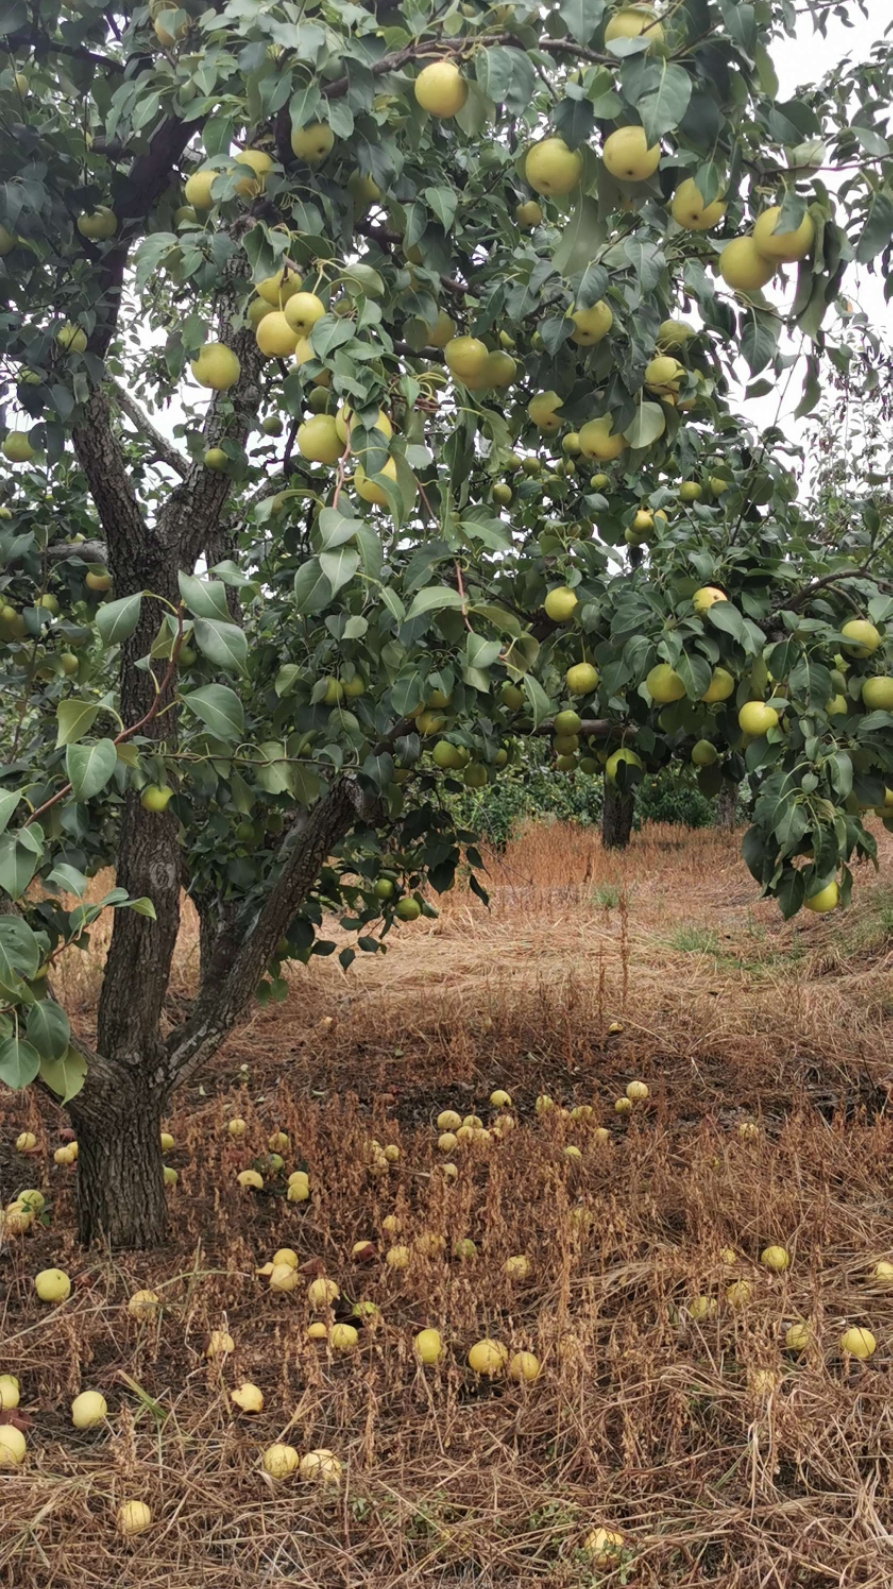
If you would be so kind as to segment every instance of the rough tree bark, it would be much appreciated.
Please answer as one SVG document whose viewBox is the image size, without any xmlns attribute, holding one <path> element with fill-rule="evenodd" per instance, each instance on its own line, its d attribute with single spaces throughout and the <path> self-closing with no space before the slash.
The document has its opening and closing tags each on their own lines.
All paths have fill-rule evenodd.
<svg viewBox="0 0 893 1589">
<path fill-rule="evenodd" d="M 604 848 L 626 848 L 630 841 L 634 811 L 634 793 L 632 789 L 621 791 L 617 786 L 606 779 L 604 789 L 604 802 L 601 827 L 601 841 Z"/>
<path fill-rule="evenodd" d="M 161 1121 L 167 1095 L 158 1072 L 143 1065 L 121 1066 L 90 1056 L 90 1085 L 68 1106 L 78 1143 L 77 1197 L 79 1239 L 86 1244 L 98 1239 L 115 1248 L 158 1246 L 166 1234 L 167 1214 L 160 1144 Z"/>
<path fill-rule="evenodd" d="M 716 826 L 722 830 L 729 833 L 734 831 L 736 824 L 736 815 L 738 791 L 738 786 L 727 779 L 724 779 L 717 797 L 716 806 Z"/>
</svg>

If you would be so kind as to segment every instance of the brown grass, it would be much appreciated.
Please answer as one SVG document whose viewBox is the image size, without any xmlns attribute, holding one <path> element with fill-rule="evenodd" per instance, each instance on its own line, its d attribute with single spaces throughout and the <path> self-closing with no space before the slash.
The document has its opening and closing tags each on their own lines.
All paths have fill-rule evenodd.
<svg viewBox="0 0 893 1589">
<path fill-rule="evenodd" d="M 295 971 L 288 1003 L 256 1012 L 172 1114 L 174 1241 L 164 1253 L 113 1259 L 73 1247 L 71 1174 L 50 1162 L 59 1120 L 34 1097 L 0 1097 L 4 1195 L 37 1183 L 48 1195 L 52 1222 L 0 1254 L 0 1371 L 19 1374 L 30 1424 L 28 1465 L 0 1480 L 0 1582 L 21 1589 L 220 1589 L 262 1584 L 353 1589 L 541 1585 L 570 1589 L 631 1581 L 648 1589 L 822 1589 L 893 1585 L 891 1369 L 893 1300 L 869 1279 L 877 1258 L 890 1255 L 891 893 L 864 871 L 849 915 L 782 924 L 774 907 L 757 902 L 733 840 L 650 826 L 623 856 L 605 856 L 587 830 L 533 828 L 491 867 L 491 911 L 458 890 L 442 899 L 440 919 L 394 933 L 388 956 L 362 956 L 346 976 L 331 959 Z M 305 1341 L 306 1296 L 274 1296 L 253 1270 L 283 1243 L 321 1261 L 343 1290 L 339 1316 L 360 1296 L 382 1308 L 351 1358 Z M 444 1185 L 431 1121 L 447 1105 L 487 1116 L 493 1087 L 511 1091 L 520 1124 L 503 1142 L 460 1149 L 458 1184 Z M 383 1217 L 393 1211 L 408 1241 L 422 1230 L 478 1243 L 474 1261 L 416 1258 L 406 1273 L 350 1262 L 351 1244 L 370 1236 L 384 1252 Z M 260 1451 L 275 1438 L 334 1449 L 346 1467 L 340 1494 L 328 1498 L 294 1479 L 274 1487 L 259 1470 Z M 287 1205 L 274 1181 L 260 1194 L 240 1194 L 234 1175 L 264 1153 L 271 1128 L 291 1133 L 288 1169 L 305 1162 L 315 1190 L 310 1205 Z M 464 1363 L 469 1344 L 486 1332 L 541 1356 L 542 1377 L 530 1388 L 476 1382 Z M 101 964 L 102 938 L 65 972 L 67 996 L 87 1027 Z M 623 1531 L 629 1552 L 615 1572 L 594 1566 L 579 1550 L 587 1531 L 602 1524 Z M 88 1386 L 108 1396 L 109 1426 L 79 1436 L 67 1417 L 71 1397 Z M 155 1527 L 129 1547 L 115 1535 L 114 1510 L 126 1496 L 150 1501 Z M 612 1139 L 599 1147 L 590 1127 L 532 1108 L 540 1090 L 566 1105 L 591 1101 Z M 33 1298 L 32 1275 L 53 1262 L 75 1278 L 71 1302 L 49 1311 Z M 450 1346 L 444 1367 L 421 1372 L 412 1360 L 412 1331 L 436 1325 Z M 866 1366 L 841 1362 L 837 1338 L 847 1324 L 870 1325 L 879 1349 Z M 139 1286 L 154 1286 L 166 1303 L 160 1322 L 139 1326 L 123 1305 Z M 185 922 L 172 1004 L 187 998 L 195 973 L 195 924 Z M 262 1386 L 267 1406 L 253 1421 L 232 1408 L 227 1393 L 244 1377 Z M 211 1368 L 201 1356 L 209 1329 L 227 1324 L 237 1344 L 232 1360 Z M 798 1359 L 783 1351 L 784 1326 L 801 1316 L 812 1321 L 817 1344 Z M 401 1146 L 402 1160 L 384 1179 L 369 1175 L 369 1136 Z M 652 1097 L 624 1123 L 612 1103 L 633 1075 L 647 1080 Z M 725 1302 L 728 1246 L 754 1290 L 739 1313 Z M 793 1255 L 788 1274 L 772 1277 L 757 1262 L 766 1243 L 782 1242 Z M 512 1286 L 501 1272 L 506 1256 L 524 1251 L 534 1263 L 530 1281 Z M 24 1164 L 7 1151 L 22 1128 L 38 1131 L 41 1154 Z M 697 1325 L 685 1304 L 702 1291 L 720 1299 L 716 1318 Z M 233 1144 L 224 1125 L 236 1113 L 249 1121 L 249 1137 Z M 771 1393 L 754 1393 L 755 1368 L 779 1375 Z M 738 1139 L 742 1119 L 760 1123 L 755 1142 Z"/>
</svg>

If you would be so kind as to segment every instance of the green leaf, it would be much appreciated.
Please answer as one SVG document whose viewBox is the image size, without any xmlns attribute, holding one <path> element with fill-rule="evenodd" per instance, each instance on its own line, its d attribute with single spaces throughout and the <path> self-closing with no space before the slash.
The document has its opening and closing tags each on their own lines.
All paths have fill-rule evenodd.
<svg viewBox="0 0 893 1589">
<path fill-rule="evenodd" d="M 381 586 L 380 590 L 381 598 L 384 604 L 398 623 L 402 623 L 407 615 L 405 605 L 397 592 L 388 586 Z"/>
<path fill-rule="evenodd" d="M 242 738 L 244 731 L 244 715 L 242 705 L 237 695 L 229 688 L 216 683 L 185 694 L 181 697 L 183 704 L 196 714 L 214 736 L 226 742 L 236 741 Z"/>
<path fill-rule="evenodd" d="M 663 61 L 656 63 L 657 79 L 637 101 L 635 107 L 641 118 L 649 146 L 657 142 L 662 135 L 678 127 L 688 107 L 692 89 L 692 80 L 688 72 L 676 64 Z"/>
<path fill-rule="evenodd" d="M 761 88 L 768 98 L 775 101 L 779 95 L 779 79 L 769 53 L 764 44 L 758 42 L 753 53 Z"/>
<path fill-rule="evenodd" d="M 458 194 L 450 188 L 436 187 L 428 187 L 423 190 L 423 196 L 428 206 L 447 232 L 451 229 L 458 209 Z"/>
<path fill-rule="evenodd" d="M 274 680 L 274 690 L 278 698 L 282 698 L 290 694 L 301 675 L 301 670 L 297 664 L 288 663 L 283 665 L 278 671 Z"/>
<path fill-rule="evenodd" d="M 553 108 L 551 114 L 551 123 L 556 134 L 565 140 L 569 148 L 575 149 L 588 140 L 592 133 L 595 123 L 595 112 L 588 98 L 573 98 L 568 96 L 558 102 Z M 622 101 L 615 95 L 617 112 L 622 108 Z"/>
<path fill-rule="evenodd" d="M 583 194 L 578 200 L 574 213 L 562 232 L 562 237 L 553 255 L 554 267 L 565 276 L 572 276 L 586 269 L 606 237 L 606 222 L 600 217 L 599 206 L 595 200 Z"/>
<path fill-rule="evenodd" d="M 39 968 L 41 957 L 40 945 L 32 929 L 23 918 L 13 915 L 1 915 L 0 920 L 0 983 L 6 988 L 14 987 L 17 978 L 32 979 Z"/>
<path fill-rule="evenodd" d="M 153 903 L 150 898 L 144 896 L 134 899 L 129 899 L 121 902 L 119 908 L 132 910 L 137 914 L 152 920 L 157 920 L 157 914 Z"/>
<path fill-rule="evenodd" d="M 320 568 L 328 581 L 333 596 L 354 578 L 360 563 L 359 552 L 353 547 L 342 545 L 335 550 L 321 553 L 319 559 Z"/>
<path fill-rule="evenodd" d="M 36 849 L 18 834 L 6 834 L 0 840 L 0 888 L 14 900 L 20 899 L 31 882 L 41 856 L 41 845 Z M 0 920 L 1 928 L 5 918 Z"/>
<path fill-rule="evenodd" d="M 713 665 L 704 657 L 696 653 L 687 653 L 683 651 L 673 666 L 685 685 L 686 694 L 690 700 L 700 700 L 712 681 Z"/>
<path fill-rule="evenodd" d="M 0 834 L 4 833 L 20 801 L 21 796 L 19 791 L 12 791 L 0 790 Z"/>
<path fill-rule="evenodd" d="M 256 755 L 263 765 L 256 769 L 256 778 L 259 785 L 270 794 L 294 793 L 293 769 L 287 760 L 287 751 L 283 742 L 267 741 L 257 746 Z"/>
<path fill-rule="evenodd" d="M 458 591 L 449 586 L 427 586 L 417 592 L 406 616 L 408 621 L 425 613 L 447 609 L 462 609 L 465 601 Z"/>
<path fill-rule="evenodd" d="M 323 572 L 318 558 L 313 558 L 299 567 L 294 580 L 294 599 L 297 612 L 303 614 L 311 614 L 319 612 L 331 601 L 332 591 L 328 580 Z"/>
<path fill-rule="evenodd" d="M 609 283 L 609 275 L 604 266 L 591 262 L 585 269 L 577 290 L 575 308 L 584 310 L 591 307 L 603 298 Z"/>
<path fill-rule="evenodd" d="M 62 1059 L 41 1060 L 39 1075 L 42 1081 L 65 1104 L 80 1092 L 84 1084 L 88 1068 L 86 1057 L 70 1046 Z"/>
<path fill-rule="evenodd" d="M 663 435 L 666 428 L 666 419 L 663 408 L 659 403 L 644 401 L 639 404 L 632 423 L 622 434 L 630 447 L 642 449 L 649 446 Z"/>
<path fill-rule="evenodd" d="M 558 11 L 572 37 L 582 45 L 588 44 L 604 18 L 606 7 L 606 0 L 561 0 Z"/>
<path fill-rule="evenodd" d="M 210 572 L 217 575 L 225 584 L 235 588 L 243 588 L 253 583 L 233 561 L 228 559 L 214 565 Z"/>
<path fill-rule="evenodd" d="M 888 245 L 893 234 L 893 198 L 885 191 L 878 191 L 872 197 L 863 231 L 856 246 L 855 258 L 858 263 L 869 263 L 884 248 Z"/>
<path fill-rule="evenodd" d="M 117 765 L 116 747 L 111 739 L 103 739 L 87 745 L 70 745 L 66 753 L 66 769 L 75 800 L 79 802 L 87 802 L 103 789 L 111 777 Z"/>
<path fill-rule="evenodd" d="M 504 105 L 512 115 L 524 115 L 534 97 L 537 85 L 534 67 L 524 49 L 500 46 L 478 50 L 475 56 L 475 75 L 482 91 L 494 103 Z M 443 222 L 446 227 L 451 223 Z"/>
<path fill-rule="evenodd" d="M 720 603 L 716 602 L 707 610 L 706 617 L 713 626 L 732 636 L 746 650 L 751 650 L 750 634 L 743 616 L 729 601 Z"/>
<path fill-rule="evenodd" d="M 37 1052 L 41 1060 L 59 1060 L 67 1053 L 70 1040 L 70 1024 L 64 1012 L 52 998 L 40 999 L 30 1008 L 27 1018 L 27 1038 Z"/>
<path fill-rule="evenodd" d="M 15 1035 L 0 1044 L 0 1080 L 13 1090 L 18 1090 L 30 1084 L 38 1074 L 40 1067 L 40 1056 L 31 1044 Z"/>
<path fill-rule="evenodd" d="M 750 311 L 741 341 L 741 350 L 752 375 L 756 375 L 771 363 L 777 351 L 781 328 L 781 319 L 775 314 L 769 314 L 764 311 L 754 309 Z"/>
<path fill-rule="evenodd" d="M 134 633 L 139 623 L 142 597 L 139 592 L 99 606 L 96 616 L 96 626 L 104 646 L 108 647 L 122 643 Z"/>
<path fill-rule="evenodd" d="M 47 886 L 53 885 L 79 898 L 83 896 L 88 880 L 85 874 L 67 863 L 58 863 L 45 879 Z"/>
<path fill-rule="evenodd" d="M 553 709 L 550 699 L 537 679 L 529 673 L 525 673 L 522 682 L 522 686 L 526 694 L 533 716 L 533 727 L 537 728 L 552 715 Z"/>
<path fill-rule="evenodd" d="M 319 547 L 323 550 L 330 550 L 355 538 L 363 527 L 362 522 L 348 517 L 338 509 L 325 508 L 320 512 L 316 527 Z"/>
<path fill-rule="evenodd" d="M 57 708 L 57 728 L 56 747 L 75 744 L 92 726 L 99 712 L 99 706 L 95 703 L 71 698 L 60 701 Z"/>
<path fill-rule="evenodd" d="M 242 629 L 230 621 L 213 620 L 196 617 L 193 632 L 197 646 L 208 659 L 224 670 L 244 675 L 247 671 L 248 652 L 247 639 Z"/>
<path fill-rule="evenodd" d="M 220 582 L 202 580 L 193 575 L 179 571 L 178 576 L 179 590 L 184 603 L 194 616 L 211 620 L 218 619 L 225 623 L 232 623 L 232 616 L 227 606 L 225 585 Z"/>
</svg>

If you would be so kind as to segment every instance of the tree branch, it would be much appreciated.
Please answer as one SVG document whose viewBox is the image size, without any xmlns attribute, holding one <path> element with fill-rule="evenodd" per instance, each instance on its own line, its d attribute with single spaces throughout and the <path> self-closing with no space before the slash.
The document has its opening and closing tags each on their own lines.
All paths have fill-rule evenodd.
<svg viewBox="0 0 893 1589">
<path fill-rule="evenodd" d="M 53 543 L 45 548 L 42 554 L 48 562 L 56 563 L 64 561 L 80 561 L 105 567 L 108 561 L 108 549 L 104 542 L 92 539 L 71 544 L 64 542 Z"/>
<path fill-rule="evenodd" d="M 317 879 L 320 867 L 357 820 L 367 820 L 371 815 L 365 795 L 353 778 L 343 775 L 310 811 L 305 822 L 294 826 L 283 841 L 280 872 L 267 899 L 256 914 L 246 920 L 244 916 L 220 939 L 190 1018 L 170 1034 L 167 1047 L 167 1075 L 169 1087 L 180 1083 L 217 1049 L 251 999 L 278 942 L 285 933 Z"/>
<path fill-rule="evenodd" d="M 154 135 L 146 153 L 137 157 L 128 173 L 118 177 L 113 186 L 112 206 L 119 222 L 118 239 L 102 252 L 99 273 L 99 297 L 102 311 L 88 344 L 90 352 L 103 359 L 117 327 L 124 278 L 131 241 L 169 183 L 171 174 L 190 140 L 202 128 L 203 120 L 185 122 L 173 117 L 162 123 Z"/>
<path fill-rule="evenodd" d="M 25 50 L 37 57 L 55 54 L 89 62 L 101 67 L 105 71 L 119 73 L 125 71 L 125 63 L 116 59 L 90 50 L 80 45 L 69 44 L 51 38 L 35 27 L 31 29 L 21 29 L 4 37 L 4 48 L 12 54 Z"/>
<path fill-rule="evenodd" d="M 417 41 L 375 61 L 370 68 L 374 78 L 397 70 L 414 60 L 428 57 L 443 58 L 468 52 L 470 40 L 466 37 L 452 39 L 440 38 Z M 536 47 L 544 53 L 556 55 L 570 55 L 576 63 L 581 60 L 616 67 L 618 63 L 616 56 L 584 48 L 571 38 L 550 39 L 541 37 Z M 350 78 L 346 75 L 321 88 L 327 99 L 343 97 L 349 90 Z M 506 33 L 486 36 L 488 46 L 499 45 L 513 46 L 526 51 L 528 46 L 514 34 Z"/>
<path fill-rule="evenodd" d="M 152 421 L 136 401 L 116 379 L 108 377 L 108 383 L 117 406 L 133 424 L 138 433 L 151 444 L 159 461 L 164 463 L 183 479 L 190 468 L 189 462 L 179 451 L 156 427 Z"/>
<path fill-rule="evenodd" d="M 783 608 L 777 610 L 797 610 L 809 600 L 818 590 L 833 585 L 842 580 L 860 578 L 870 574 L 872 564 L 884 549 L 893 542 L 893 529 L 879 541 L 862 564 L 852 569 L 841 569 L 813 581 L 807 586 L 791 601 L 783 604 Z"/>
</svg>

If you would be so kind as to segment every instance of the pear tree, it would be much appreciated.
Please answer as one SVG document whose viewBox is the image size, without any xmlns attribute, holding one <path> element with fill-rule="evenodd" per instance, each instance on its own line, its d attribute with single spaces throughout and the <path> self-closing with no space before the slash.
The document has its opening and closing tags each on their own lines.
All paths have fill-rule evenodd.
<svg viewBox="0 0 893 1589">
<path fill-rule="evenodd" d="M 890 39 L 789 100 L 780 96 L 772 47 L 854 9 L 822 0 L 672 0 L 661 6 L 564 0 L 553 6 L 265 0 L 137 6 L 10 0 L 2 19 L 0 195 L 0 491 L 0 1081 L 42 1087 L 67 1108 L 77 1135 L 80 1238 L 127 1246 L 161 1242 L 167 1225 L 159 1124 L 172 1092 L 212 1057 L 253 1000 L 283 999 L 286 962 L 382 952 L 457 881 L 485 893 L 473 834 L 456 827 L 450 794 L 491 784 L 537 735 L 568 778 L 602 777 L 621 802 L 644 773 L 684 759 L 711 792 L 746 783 L 753 816 L 743 847 L 756 884 L 789 914 L 848 902 L 854 861 L 875 855 L 869 816 L 893 803 L 893 604 L 888 507 L 871 485 L 834 535 L 798 494 L 797 449 L 781 422 L 756 432 L 735 409 L 738 378 L 809 415 L 850 355 L 838 312 L 849 267 L 890 270 L 893 167 L 885 120 L 893 74 Z M 53 974 L 112 915 L 94 1039 L 73 1031 Z M 184 892 L 199 912 L 201 963 L 193 1005 L 172 1015 L 167 996 Z M 89 880 L 113 864 L 116 884 L 99 898 Z"/>
</svg>

